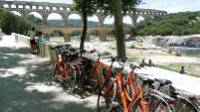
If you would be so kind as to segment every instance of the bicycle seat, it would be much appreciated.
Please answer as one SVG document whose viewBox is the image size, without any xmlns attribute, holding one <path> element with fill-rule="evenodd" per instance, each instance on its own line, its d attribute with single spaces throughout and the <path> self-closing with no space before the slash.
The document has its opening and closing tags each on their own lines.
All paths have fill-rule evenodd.
<svg viewBox="0 0 200 112">
<path fill-rule="evenodd" d="M 165 79 L 156 79 L 155 77 L 155 81 L 159 82 L 161 85 L 168 85 L 173 83 L 169 80 Z"/>
<path fill-rule="evenodd" d="M 153 85 L 154 81 L 155 80 L 145 77 L 143 77 L 139 76 L 139 79 L 142 80 L 143 85 Z"/>
</svg>

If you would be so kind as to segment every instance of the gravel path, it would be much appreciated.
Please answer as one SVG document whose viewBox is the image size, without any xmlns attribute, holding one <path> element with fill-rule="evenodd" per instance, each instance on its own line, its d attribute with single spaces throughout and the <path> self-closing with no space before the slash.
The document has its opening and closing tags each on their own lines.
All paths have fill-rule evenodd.
<svg viewBox="0 0 200 112">
<path fill-rule="evenodd" d="M 48 86 L 48 77 L 50 73 L 48 59 L 38 57 L 29 53 L 29 49 L 22 46 L 19 46 L 14 42 L 13 37 L 7 36 L 2 40 L 0 42 L 0 112 L 93 112 L 96 105 L 96 96 L 91 96 L 85 99 L 80 99 L 74 96 L 67 94 L 61 87 L 57 86 Z"/>
</svg>

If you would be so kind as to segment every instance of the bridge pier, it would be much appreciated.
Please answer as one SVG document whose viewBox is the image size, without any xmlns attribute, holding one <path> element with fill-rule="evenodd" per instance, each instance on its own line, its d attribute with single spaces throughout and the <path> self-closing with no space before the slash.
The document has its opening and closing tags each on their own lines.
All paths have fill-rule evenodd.
<svg viewBox="0 0 200 112">
<path fill-rule="evenodd" d="M 136 28 L 137 20 L 138 16 L 137 15 L 133 15 L 131 18 L 133 23 L 132 22 L 134 28 L 135 26 Z"/>
<path fill-rule="evenodd" d="M 48 14 L 42 14 L 43 22 L 43 26 L 48 26 L 47 20 L 48 16 Z"/>
<path fill-rule="evenodd" d="M 65 33 L 63 34 L 64 38 L 64 41 L 67 42 L 71 41 L 71 38 L 69 33 Z"/>
<path fill-rule="evenodd" d="M 99 36 L 100 36 L 99 39 L 100 37 L 100 41 L 106 41 L 107 40 L 106 35 L 106 33 L 102 32 L 101 32 Z"/>
</svg>

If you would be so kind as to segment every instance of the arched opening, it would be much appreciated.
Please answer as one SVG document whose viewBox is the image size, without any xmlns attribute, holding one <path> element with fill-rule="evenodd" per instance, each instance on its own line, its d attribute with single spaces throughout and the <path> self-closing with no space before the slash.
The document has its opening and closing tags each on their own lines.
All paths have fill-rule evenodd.
<svg viewBox="0 0 200 112">
<path fill-rule="evenodd" d="M 138 16 L 137 21 L 136 19 L 136 23 L 139 23 L 145 20 L 146 19 L 142 16 Z"/>
<path fill-rule="evenodd" d="M 99 30 L 92 30 L 88 32 L 88 34 L 87 38 L 88 36 L 87 40 L 92 42 L 95 41 L 100 41 L 100 35 L 101 37 L 100 32 Z"/>
<path fill-rule="evenodd" d="M 23 6 L 22 5 L 18 5 L 18 8 L 23 9 Z"/>
<path fill-rule="evenodd" d="M 124 16 L 123 19 L 123 23 L 126 25 L 132 25 L 133 23 L 132 18 L 129 16 Z"/>
<path fill-rule="evenodd" d="M 57 10 L 57 7 L 53 7 L 53 10 Z"/>
<path fill-rule="evenodd" d="M 50 7 L 46 6 L 46 10 L 50 10 Z"/>
<path fill-rule="evenodd" d="M 70 8 L 67 8 L 67 11 L 71 11 Z"/>
<path fill-rule="evenodd" d="M 126 31 L 128 31 L 132 28 L 133 24 L 132 18 L 131 17 L 127 15 L 128 16 L 124 16 L 123 19 L 124 27 L 125 35 L 125 39 L 129 38 L 130 36 L 129 32 Z"/>
<path fill-rule="evenodd" d="M 36 12 L 31 12 L 31 14 L 30 12 L 26 18 L 33 23 L 33 24 L 38 26 L 39 24 L 39 26 L 43 24 L 43 20 L 42 22 L 43 19 L 40 13 Z"/>
<path fill-rule="evenodd" d="M 88 27 L 98 27 L 99 25 L 99 20 L 98 16 L 94 15 L 89 17 L 88 18 Z"/>
<path fill-rule="evenodd" d="M 77 30 L 70 33 L 70 35 L 71 41 L 80 41 L 80 37 L 81 37 L 82 30 Z"/>
<path fill-rule="evenodd" d="M 12 4 L 11 7 L 12 8 L 16 8 L 16 5 Z"/>
<path fill-rule="evenodd" d="M 48 15 L 47 21 L 47 25 L 51 27 L 59 27 L 64 26 L 64 23 L 63 18 L 60 14 L 56 13 L 52 13 Z"/>
<path fill-rule="evenodd" d="M 105 26 L 109 27 L 113 27 L 114 19 L 114 17 L 112 16 L 107 16 L 104 20 L 104 22 L 103 22 Z"/>
<path fill-rule="evenodd" d="M 37 7 L 36 6 L 32 6 L 32 9 L 37 9 Z"/>
<path fill-rule="evenodd" d="M 31 8 L 28 4 L 27 6 L 26 4 L 25 9 L 31 9 Z"/>
<path fill-rule="evenodd" d="M 22 16 L 19 12 L 15 11 L 11 11 L 14 15 L 21 16 Z"/>
<path fill-rule="evenodd" d="M 60 7 L 59 10 L 64 10 L 64 8 L 62 7 Z"/>
<path fill-rule="evenodd" d="M 77 14 L 70 14 L 68 18 L 68 22 L 67 20 L 68 26 L 73 27 L 82 27 L 83 26 L 81 18 L 81 16 Z"/>
<path fill-rule="evenodd" d="M 8 4 L 4 4 L 3 7 L 5 8 L 9 8 L 9 5 Z"/>
<path fill-rule="evenodd" d="M 43 10 L 43 7 L 41 6 L 39 6 L 38 9 Z"/>
<path fill-rule="evenodd" d="M 48 40 L 55 42 L 64 42 L 64 35 L 61 31 L 57 30 L 54 30 L 50 35 L 50 39 Z"/>
</svg>

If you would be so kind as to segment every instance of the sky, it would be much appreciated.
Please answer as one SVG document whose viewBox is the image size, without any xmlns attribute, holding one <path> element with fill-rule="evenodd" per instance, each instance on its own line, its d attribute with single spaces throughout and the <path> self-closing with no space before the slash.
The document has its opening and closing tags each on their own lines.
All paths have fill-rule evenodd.
<svg viewBox="0 0 200 112">
<path fill-rule="evenodd" d="M 189 11 L 200 11 L 200 0 L 143 0 L 143 4 L 142 4 L 136 7 L 140 8 L 151 9 L 162 10 L 167 11 L 169 13 L 173 13 Z M 21 0 L 21 1 L 30 1 L 43 2 L 61 3 L 65 3 L 72 4 L 72 0 Z M 53 14 L 49 16 L 49 19 L 57 19 L 62 18 L 59 15 Z M 103 23 L 109 24 L 113 23 L 114 18 L 106 18 L 105 22 Z M 128 22 L 130 24 L 132 23 L 130 18 L 128 17 L 124 17 L 124 22 Z M 69 17 L 72 19 L 77 19 L 80 17 L 76 15 L 73 15 Z M 96 21 L 98 21 L 96 17 L 94 16 L 95 17 L 90 17 L 89 20 Z M 144 18 L 140 17 L 139 20 L 141 20 Z M 39 15 L 34 13 L 34 15 L 39 16 Z M 8 0 L 11 1 L 13 0 Z M 20 1 L 18 0 L 15 1 Z"/>
</svg>

